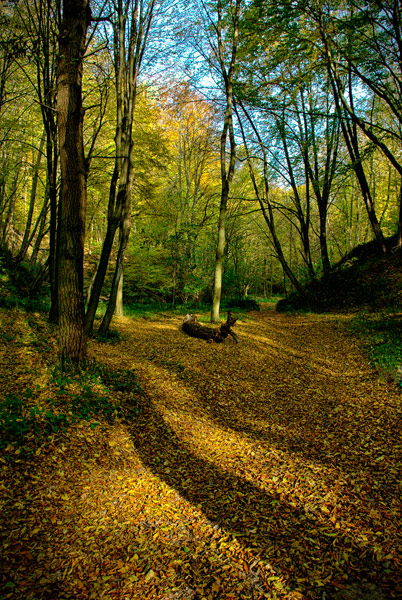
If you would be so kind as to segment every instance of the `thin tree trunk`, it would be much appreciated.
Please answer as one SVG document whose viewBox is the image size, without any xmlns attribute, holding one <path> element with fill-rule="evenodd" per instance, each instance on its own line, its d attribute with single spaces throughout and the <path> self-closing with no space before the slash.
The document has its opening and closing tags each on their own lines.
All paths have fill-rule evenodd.
<svg viewBox="0 0 402 600">
<path fill-rule="evenodd" d="M 376 215 L 373 200 L 360 154 L 357 129 L 356 123 L 351 121 L 349 114 L 343 109 L 337 86 L 332 71 L 328 69 L 337 111 L 338 111 L 343 137 L 345 141 L 351 161 L 352 166 L 359 184 L 362 196 L 374 235 L 379 245 L 384 253 L 387 251 L 384 236 L 382 232 L 381 227 Z M 353 100 L 350 73 L 349 76 L 349 92 L 353 108 Z"/>
<path fill-rule="evenodd" d="M 402 247 L 402 181 L 400 185 L 399 198 L 399 209 L 398 228 L 398 245 Z"/>
<path fill-rule="evenodd" d="M 8 207 L 2 227 L 2 239 L 1 241 L 2 245 L 7 247 L 11 251 L 12 249 L 14 237 L 13 218 L 17 194 L 18 184 L 18 179 L 20 170 L 19 168 L 15 171 L 12 183 L 12 185 L 7 203 Z"/>
<path fill-rule="evenodd" d="M 46 136 L 45 132 L 44 132 L 41 139 L 35 163 L 33 166 L 33 171 L 31 189 L 30 200 L 24 235 L 20 249 L 15 259 L 16 261 L 20 261 L 24 260 L 32 238 L 30 234 L 31 234 L 32 219 L 36 201 L 37 186 L 39 178 L 39 172 Z"/>
<path fill-rule="evenodd" d="M 123 269 L 122 271 L 119 282 L 117 293 L 116 302 L 115 315 L 118 317 L 123 317 L 124 315 L 123 293 L 123 289 L 124 271 Z"/>
<path fill-rule="evenodd" d="M 138 0 L 133 0 L 132 6 L 119 2 L 116 18 L 113 23 L 117 112 L 115 166 L 110 188 L 108 211 L 108 227 L 99 263 L 87 308 L 85 329 L 87 334 L 92 334 L 95 316 L 117 228 L 122 225 L 127 207 L 127 202 L 131 202 L 132 156 L 132 130 L 134 110 L 137 91 L 137 81 L 153 18 L 153 13 L 156 0 L 148 0 L 147 6 Z M 128 236 L 123 246 L 120 242 L 114 280 L 118 286 Z M 113 315 L 117 288 L 111 292 L 108 309 L 101 326 L 102 331 L 107 332 L 110 307 L 113 302 Z M 126 16 L 130 13 L 129 20 Z M 121 269 L 118 262 L 121 261 Z"/>
<path fill-rule="evenodd" d="M 119 247 L 117 256 L 116 265 L 112 286 L 107 309 L 99 329 L 99 333 L 104 334 L 108 332 L 113 315 L 115 312 L 116 304 L 120 283 L 123 273 L 123 265 L 124 257 L 128 242 L 130 233 L 131 200 L 131 195 L 132 177 L 131 175 L 127 192 L 129 196 L 126 202 L 126 207 L 125 212 L 120 229 Z"/>
<path fill-rule="evenodd" d="M 93 282 L 91 287 L 86 311 L 85 326 L 86 335 L 92 335 L 94 321 L 107 269 L 111 253 L 118 224 L 115 218 L 112 220 L 108 220 L 106 235 L 103 242 L 101 254 Z"/>
<path fill-rule="evenodd" d="M 57 229 L 58 211 L 56 173 L 57 171 L 57 144 L 54 136 L 55 132 L 48 131 L 47 148 L 47 182 L 49 198 L 50 214 L 49 247 L 49 276 L 51 296 L 51 306 L 49 314 L 49 321 L 52 323 L 57 323 L 59 318 L 58 276 Z"/>
<path fill-rule="evenodd" d="M 239 117 L 239 123 L 245 149 L 247 156 L 247 160 L 251 181 L 265 221 L 268 227 L 276 253 L 282 267 L 284 279 L 284 286 L 286 292 L 286 275 L 296 290 L 312 304 L 315 300 L 305 289 L 291 269 L 284 255 L 282 248 L 276 229 L 274 215 L 274 211 L 270 199 L 270 195 L 268 173 L 268 162 L 264 144 L 253 120 L 242 103 L 239 103 L 245 115 L 257 138 L 263 158 L 263 171 L 264 191 L 262 192 L 257 182 L 256 176 L 250 154 L 248 150 L 248 145 L 241 119 Z"/>
<path fill-rule="evenodd" d="M 48 212 L 48 206 L 49 200 L 47 191 L 46 189 L 43 205 L 41 211 L 34 229 L 35 230 L 39 228 L 34 245 L 30 259 L 30 263 L 33 265 L 36 265 L 40 249 L 41 243 L 46 233 L 47 216 Z"/>
<path fill-rule="evenodd" d="M 226 216 L 230 187 L 234 175 L 236 151 L 235 140 L 233 130 L 233 80 L 237 49 L 239 30 L 239 23 L 241 0 L 237 0 L 233 17 L 233 38 L 229 68 L 227 70 L 224 61 L 224 41 L 222 37 L 222 9 L 221 0 L 218 0 L 218 24 L 217 28 L 218 44 L 218 53 L 221 72 L 225 82 L 226 107 L 224 124 L 222 129 L 220 149 L 221 173 L 222 188 L 218 224 L 218 231 L 216 253 L 213 294 L 211 312 L 211 322 L 215 323 L 219 321 L 220 304 L 221 300 L 224 256 L 226 243 Z M 226 146 L 228 136 L 230 146 L 229 165 L 226 164 L 227 154 Z"/>
</svg>

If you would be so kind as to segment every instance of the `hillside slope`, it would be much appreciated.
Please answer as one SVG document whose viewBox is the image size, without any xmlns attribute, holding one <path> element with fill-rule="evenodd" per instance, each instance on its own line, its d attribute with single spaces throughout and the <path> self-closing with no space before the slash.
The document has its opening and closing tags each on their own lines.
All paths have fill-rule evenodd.
<svg viewBox="0 0 402 600">
<path fill-rule="evenodd" d="M 327 280 L 322 279 L 311 284 L 308 288 L 309 293 L 314 297 L 315 302 L 309 302 L 298 294 L 294 292 L 277 304 L 277 311 L 300 310 L 342 312 L 363 310 L 370 312 L 386 311 L 391 310 L 399 311 L 402 304 L 402 249 L 395 246 L 395 237 L 388 240 L 389 250 L 387 255 L 382 254 L 372 242 L 359 246 L 337 264 Z"/>
</svg>

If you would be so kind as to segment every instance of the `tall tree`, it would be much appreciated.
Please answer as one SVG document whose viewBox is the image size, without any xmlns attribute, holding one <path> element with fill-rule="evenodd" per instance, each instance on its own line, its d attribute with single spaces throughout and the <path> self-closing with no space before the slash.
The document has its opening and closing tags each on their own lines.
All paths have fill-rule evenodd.
<svg viewBox="0 0 402 600">
<path fill-rule="evenodd" d="M 171 166 L 167 170 L 167 182 L 165 194 L 169 203 L 168 213 L 174 218 L 174 232 L 168 237 L 172 255 L 171 260 L 173 286 L 172 301 L 186 301 L 187 291 L 193 287 L 198 271 L 196 256 L 196 246 L 199 238 L 212 216 L 216 214 L 216 195 L 218 186 L 216 180 L 219 156 L 216 140 L 218 117 L 216 109 L 202 97 L 200 93 L 191 90 L 188 83 L 176 85 L 173 91 L 169 88 L 169 100 L 165 103 L 163 111 L 163 126 L 170 142 Z"/>
<path fill-rule="evenodd" d="M 118 250 L 115 269 L 108 307 L 99 331 L 107 332 L 116 306 L 116 300 L 123 267 L 123 262 L 130 232 L 132 186 L 134 177 L 132 157 L 133 149 L 133 123 L 139 73 L 143 60 L 157 0 L 118 0 L 111 3 L 111 24 L 113 28 L 113 56 L 115 72 L 116 107 L 115 161 L 109 192 L 107 229 L 98 266 L 93 283 L 86 313 L 86 333 L 91 334 L 98 305 L 117 229 L 120 233 Z"/>
<path fill-rule="evenodd" d="M 223 263 L 224 259 L 226 242 L 226 234 L 225 230 L 226 222 L 227 205 L 235 168 L 236 148 L 233 124 L 233 86 L 238 44 L 240 11 L 241 7 L 241 0 L 231 0 L 227 3 L 218 0 L 216 5 L 217 15 L 217 22 L 215 27 L 216 35 L 216 43 L 211 43 L 216 55 L 221 75 L 223 79 L 226 105 L 223 125 L 220 142 L 221 178 L 221 198 L 219 212 L 213 294 L 211 312 L 211 322 L 218 322 L 222 289 Z M 232 40 L 227 64 L 226 54 L 225 50 L 230 36 Z M 225 31 L 225 22 L 228 18 L 230 23 L 230 32 Z M 225 4 L 229 13 L 225 16 L 223 10 Z"/>
<path fill-rule="evenodd" d="M 280 262 L 284 273 L 289 279 L 294 287 L 302 296 L 311 301 L 314 300 L 295 274 L 286 258 L 280 238 L 277 229 L 275 215 L 275 203 L 273 202 L 270 188 L 269 165 L 268 155 L 266 146 L 258 130 L 258 126 L 250 112 L 242 104 L 241 106 L 243 113 L 256 139 L 255 146 L 258 148 L 261 155 L 262 168 L 256 167 L 254 157 L 254 151 L 250 150 L 242 120 L 239 115 L 239 122 L 245 150 L 251 180 L 253 185 L 254 191 L 266 224 L 269 230 L 272 242 L 276 255 Z"/>
<path fill-rule="evenodd" d="M 58 186 L 57 177 L 59 165 L 59 153 L 57 136 L 56 99 L 57 42 L 60 24 L 60 3 L 52 0 L 21 0 L 17 7 L 21 27 L 27 39 L 27 52 L 30 59 L 35 66 L 36 73 L 32 76 L 25 67 L 21 65 L 36 94 L 36 100 L 39 104 L 46 135 L 46 161 L 47 175 L 46 190 L 49 200 L 50 218 L 49 241 L 49 275 L 51 294 L 51 304 L 49 320 L 56 323 L 58 319 L 58 292 L 57 288 L 58 280 L 57 272 L 58 268 L 58 246 L 57 229 L 58 211 L 57 202 Z"/>
<path fill-rule="evenodd" d="M 383 252 L 386 253 L 386 245 L 383 233 L 378 219 L 376 214 L 374 200 L 366 172 L 362 155 L 361 146 L 357 124 L 350 117 L 339 97 L 338 88 L 332 77 L 331 71 L 329 71 L 333 90 L 333 94 L 345 143 L 350 157 L 352 167 L 356 175 L 373 232 L 376 239 Z M 351 75 L 349 72 L 349 95 L 351 107 L 354 108 L 354 93 L 351 79 Z"/>
<path fill-rule="evenodd" d="M 82 363 L 86 356 L 85 316 L 83 290 L 83 262 L 85 227 L 86 189 L 86 168 L 83 143 L 82 75 L 87 29 L 92 19 L 88 0 L 63 0 L 62 20 L 59 39 L 59 61 L 57 75 L 57 108 L 61 170 L 60 213 L 61 234 L 60 243 L 61 252 L 58 273 L 59 315 L 59 351 L 62 363 L 70 362 L 78 365 Z"/>
</svg>

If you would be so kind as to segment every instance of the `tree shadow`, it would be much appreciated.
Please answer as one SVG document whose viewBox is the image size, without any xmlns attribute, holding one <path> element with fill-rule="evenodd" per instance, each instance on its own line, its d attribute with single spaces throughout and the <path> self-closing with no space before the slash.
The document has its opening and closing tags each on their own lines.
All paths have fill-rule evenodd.
<svg viewBox="0 0 402 600">
<path fill-rule="evenodd" d="M 304 598 L 319 599 L 336 597 L 336 590 L 349 582 L 372 581 L 390 598 L 397 597 L 395 590 L 401 583 L 397 576 L 385 572 L 382 564 L 377 561 L 374 549 L 367 543 L 352 539 L 349 532 L 337 531 L 332 523 L 320 520 L 316 515 L 290 502 L 282 495 L 269 493 L 245 477 L 220 467 L 208 460 L 196 455 L 165 421 L 151 400 L 144 395 L 139 420 L 130 427 L 133 442 L 144 465 L 193 505 L 201 509 L 205 516 L 248 548 L 277 574 L 283 576 L 289 591 L 303 588 Z M 325 586 L 323 582 L 323 565 L 325 565 Z M 264 582 L 268 590 L 269 582 Z"/>
<path fill-rule="evenodd" d="M 304 333 L 293 339 L 289 332 L 276 328 L 272 339 L 266 334 L 257 339 L 247 340 L 243 348 L 233 348 L 234 360 L 222 355 L 222 364 L 216 367 L 215 357 L 211 354 L 210 380 L 206 381 L 205 367 L 195 365 L 181 374 L 180 380 L 198 399 L 192 410 L 206 416 L 219 426 L 246 436 L 256 444 L 272 445 L 279 449 L 328 468 L 336 468 L 356 479 L 356 467 L 375 500 L 381 488 L 382 500 L 391 500 L 399 497 L 400 466 L 402 462 L 400 397 L 384 386 L 380 389 L 384 402 L 378 403 L 378 375 L 368 369 L 363 375 L 346 364 L 344 370 L 335 370 L 331 360 L 320 355 L 320 348 L 308 343 L 308 336 L 315 324 L 301 319 L 297 326 Z M 251 370 L 242 373 L 240 352 L 245 352 L 253 366 Z M 214 390 L 212 399 L 205 393 L 206 389 Z M 218 387 L 219 378 L 225 382 L 223 388 Z M 306 340 L 303 348 L 297 347 L 301 340 Z M 267 369 L 271 375 L 265 387 Z M 268 365 L 275 362 L 273 369 Z"/>
</svg>

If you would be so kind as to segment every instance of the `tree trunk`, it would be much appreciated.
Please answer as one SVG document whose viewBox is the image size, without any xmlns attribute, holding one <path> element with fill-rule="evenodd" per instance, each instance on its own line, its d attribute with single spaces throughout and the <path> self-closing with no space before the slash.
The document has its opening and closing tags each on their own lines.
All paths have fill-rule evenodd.
<svg viewBox="0 0 402 600">
<path fill-rule="evenodd" d="M 226 244 L 226 226 L 225 228 L 228 194 L 222 191 L 222 195 L 219 214 L 218 229 L 218 237 L 216 251 L 214 278 L 214 283 L 211 314 L 211 322 L 215 323 L 219 322 L 220 306 L 222 288 L 223 268 L 224 253 Z"/>
<path fill-rule="evenodd" d="M 218 239 L 217 239 L 213 294 L 211 312 L 211 322 L 215 323 L 219 321 L 219 316 L 222 286 L 223 264 L 226 241 L 226 216 L 230 187 L 233 177 L 235 166 L 235 139 L 233 129 L 233 78 L 236 59 L 239 29 L 239 21 L 241 0 L 237 0 L 233 16 L 233 37 L 230 62 L 227 70 L 224 60 L 224 52 L 225 42 L 222 37 L 223 29 L 222 9 L 221 0 L 218 0 L 218 23 L 217 27 L 218 47 L 218 55 L 220 68 L 225 84 L 226 105 L 225 118 L 221 136 L 220 150 L 221 172 L 222 189 L 218 225 Z M 230 145 L 229 165 L 226 164 L 227 154 L 226 146 L 228 136 Z"/>
<path fill-rule="evenodd" d="M 400 185 L 399 198 L 399 208 L 398 227 L 397 236 L 398 240 L 398 244 L 401 248 L 402 246 L 402 181 Z"/>
<path fill-rule="evenodd" d="M 270 190 L 268 172 L 268 161 L 265 146 L 258 131 L 256 124 L 240 100 L 239 103 L 258 141 L 263 159 L 263 175 L 264 191 L 262 192 L 257 182 L 257 177 L 249 149 L 242 122 L 240 118 L 238 118 L 240 128 L 244 146 L 246 153 L 248 167 L 255 194 L 257 199 L 263 216 L 271 235 L 272 241 L 277 257 L 281 264 L 284 276 L 284 286 L 286 292 L 286 281 L 285 276 L 287 276 L 296 290 L 305 298 L 313 304 L 314 300 L 310 293 L 305 289 L 291 269 L 284 255 L 280 241 L 278 237 L 275 224 L 274 211 L 270 198 Z M 257 176 L 260 177 L 260 172 Z"/>
<path fill-rule="evenodd" d="M 48 129 L 47 133 L 48 137 L 47 142 L 47 185 L 49 197 L 50 213 L 49 248 L 49 274 L 51 297 L 51 306 L 49 314 L 49 321 L 57 324 L 59 316 L 59 308 L 58 304 L 59 300 L 58 291 L 58 255 L 57 248 L 58 244 L 57 233 L 58 212 L 57 201 L 57 185 L 56 181 L 57 177 L 57 155 L 56 132 Z"/>
<path fill-rule="evenodd" d="M 229 334 L 235 341 L 237 343 L 239 339 L 232 329 L 238 318 L 234 318 L 229 310 L 226 322 L 219 328 L 213 328 L 201 325 L 197 320 L 197 316 L 190 314 L 186 315 L 183 322 L 182 328 L 185 333 L 192 337 L 206 340 L 209 342 L 223 343 Z"/>
<path fill-rule="evenodd" d="M 45 141 L 45 132 L 44 132 L 41 139 L 37 154 L 36 160 L 33 167 L 31 190 L 30 199 L 24 234 L 20 249 L 15 259 L 16 261 L 20 261 L 24 260 L 31 240 L 31 230 L 33 215 L 36 199 L 37 186 L 39 178 L 39 172 Z"/>
<path fill-rule="evenodd" d="M 63 0 L 63 17 L 59 42 L 60 60 L 58 69 L 57 88 L 57 105 L 59 132 L 61 176 L 60 211 L 62 228 L 61 235 L 61 250 L 58 277 L 59 309 L 59 351 L 63 368 L 68 362 L 79 366 L 86 357 L 86 338 L 84 329 L 83 265 L 86 195 L 86 167 L 83 146 L 82 72 L 86 34 L 90 19 L 90 12 L 88 0 Z"/>
<path fill-rule="evenodd" d="M 122 270 L 118 286 L 117 294 L 116 299 L 115 316 L 119 317 L 123 317 L 124 315 L 123 291 L 124 285 L 124 270 Z"/>
<path fill-rule="evenodd" d="M 96 313 L 107 269 L 118 223 L 116 218 L 108 219 L 107 229 L 103 244 L 100 258 L 93 282 L 91 286 L 86 313 L 85 324 L 85 330 L 87 335 L 91 335 L 93 330 L 93 326 Z"/>
<path fill-rule="evenodd" d="M 41 211 L 39 216 L 35 225 L 35 230 L 38 229 L 38 233 L 36 237 L 32 252 L 30 259 L 30 263 L 33 265 L 36 265 L 40 249 L 41 243 L 43 239 L 46 234 L 46 224 L 48 211 L 48 207 L 49 201 L 47 189 L 46 189 L 43 203 Z M 50 255 L 49 258 L 50 261 Z"/>
<path fill-rule="evenodd" d="M 350 115 L 343 109 L 337 86 L 330 68 L 329 70 L 333 94 L 337 110 L 340 117 L 340 121 L 343 137 L 345 141 L 354 171 L 356 175 L 360 188 L 371 226 L 376 239 L 383 252 L 387 252 L 385 240 L 375 210 L 374 203 L 360 153 L 357 129 L 357 124 L 351 120 Z M 353 108 L 353 91 L 351 83 L 351 75 L 349 72 L 349 94 Z"/>
<path fill-rule="evenodd" d="M 108 228 L 87 309 L 85 330 L 88 335 L 92 333 L 95 316 L 117 228 L 122 226 L 127 210 L 127 202 L 131 202 L 132 162 L 132 130 L 139 72 L 146 47 L 156 0 L 141 2 L 135 0 L 132 2 L 118 3 L 117 10 L 112 21 L 114 38 L 116 97 L 116 131 L 115 140 L 116 146 L 115 165 L 110 187 L 108 210 Z M 100 330 L 107 331 L 114 311 L 124 252 L 127 242 L 120 244 L 113 285 L 117 288 L 112 289 L 108 308 Z M 114 305 L 110 316 L 110 303 Z"/>
<path fill-rule="evenodd" d="M 99 333 L 104 334 L 108 332 L 113 315 L 115 313 L 116 303 L 120 285 L 122 285 L 123 265 L 124 257 L 129 238 L 130 232 L 131 196 L 131 181 L 130 181 L 127 192 L 130 196 L 130 200 L 126 200 L 126 208 L 124 218 L 120 230 L 119 248 L 116 262 L 116 266 L 109 300 L 107 309 L 99 329 Z"/>
</svg>

